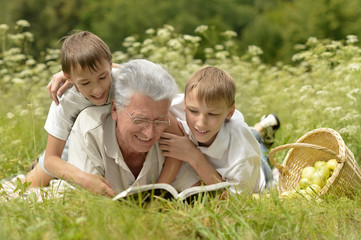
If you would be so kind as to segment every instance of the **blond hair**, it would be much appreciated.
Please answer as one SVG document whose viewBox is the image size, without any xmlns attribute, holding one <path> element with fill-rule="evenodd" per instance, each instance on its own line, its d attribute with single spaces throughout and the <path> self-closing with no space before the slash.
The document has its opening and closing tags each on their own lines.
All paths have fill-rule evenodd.
<svg viewBox="0 0 361 240">
<path fill-rule="evenodd" d="M 90 70 L 97 70 L 97 66 L 101 60 L 105 60 L 110 63 L 112 60 L 112 56 L 108 46 L 103 40 L 96 35 L 90 32 L 86 31 L 81 31 L 64 38 L 65 39 L 62 46 L 61 51 L 61 64 L 63 72 L 70 75 L 72 69 L 73 69 L 79 64 L 82 69 L 87 68 Z"/>
<path fill-rule="evenodd" d="M 185 86 L 185 96 L 192 91 L 196 93 L 199 101 L 203 101 L 204 100 L 207 105 L 221 101 L 225 101 L 227 107 L 231 107 L 235 103 L 235 99 L 236 85 L 232 77 L 226 72 L 216 67 L 209 66 L 200 69 L 193 73 L 187 82 Z"/>
</svg>

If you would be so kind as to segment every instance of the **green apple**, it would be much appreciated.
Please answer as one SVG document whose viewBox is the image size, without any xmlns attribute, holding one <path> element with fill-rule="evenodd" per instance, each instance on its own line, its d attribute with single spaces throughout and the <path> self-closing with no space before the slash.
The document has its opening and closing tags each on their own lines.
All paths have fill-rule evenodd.
<svg viewBox="0 0 361 240">
<path fill-rule="evenodd" d="M 312 175 L 311 179 L 311 183 L 314 184 L 315 184 L 322 188 L 326 183 L 327 178 L 323 175 L 319 174 L 319 172 L 316 172 Z"/>
<path fill-rule="evenodd" d="M 320 186 L 315 184 L 311 184 L 311 185 L 307 187 L 305 191 L 309 194 L 312 195 L 318 194 L 321 190 L 321 187 Z"/>
<path fill-rule="evenodd" d="M 314 167 L 317 169 L 322 166 L 325 166 L 326 164 L 326 162 L 324 161 L 317 161 L 314 163 Z"/>
<path fill-rule="evenodd" d="M 300 190 L 301 189 L 305 189 L 311 184 L 311 180 L 308 178 L 302 178 L 299 183 Z"/>
<path fill-rule="evenodd" d="M 330 170 L 325 166 L 320 166 L 316 171 L 319 175 L 323 176 L 327 179 L 329 178 L 330 174 Z"/>
<path fill-rule="evenodd" d="M 302 171 L 301 178 L 306 178 L 311 179 L 312 175 L 316 172 L 316 169 L 315 168 L 311 166 L 309 166 L 305 167 Z"/>
<path fill-rule="evenodd" d="M 337 165 L 337 160 L 335 159 L 331 159 L 327 161 L 326 166 L 330 171 L 334 171 Z"/>
</svg>

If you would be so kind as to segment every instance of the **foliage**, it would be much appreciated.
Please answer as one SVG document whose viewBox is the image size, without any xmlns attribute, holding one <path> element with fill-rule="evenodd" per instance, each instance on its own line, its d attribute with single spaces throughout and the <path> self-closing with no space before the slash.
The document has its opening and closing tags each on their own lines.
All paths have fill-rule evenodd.
<svg viewBox="0 0 361 240">
<path fill-rule="evenodd" d="M 206 25 L 217 33 L 229 30 L 233 31 L 238 35 L 235 39 L 238 56 L 246 53 L 249 45 L 257 45 L 265 52 L 261 57 L 265 62 L 272 63 L 279 61 L 291 63 L 290 59 L 295 52 L 294 45 L 306 42 L 310 35 L 322 39 L 343 40 L 348 35 L 355 35 L 361 38 L 361 31 L 359 27 L 361 23 L 360 0 L 304 0 L 300 1 L 282 0 L 186 0 L 179 1 L 167 0 L 136 0 L 132 1 L 124 0 L 75 0 L 71 1 L 61 0 L 14 0 L 12 1 L 0 1 L 0 21 L 11 25 L 18 19 L 25 19 L 31 23 L 31 31 L 37 39 L 33 44 L 32 54 L 37 60 L 46 48 L 58 48 L 60 39 L 75 29 L 79 29 L 91 31 L 103 38 L 109 45 L 112 51 L 127 50 L 120 45 L 127 36 L 135 36 L 143 41 L 148 37 L 144 33 L 147 28 L 160 28 L 165 24 L 173 26 L 177 32 L 194 35 L 194 29 L 200 25 Z M 206 38 L 200 44 L 200 50 L 212 45 Z M 204 59 L 203 51 L 198 51 L 197 57 Z M 217 34 L 212 37 L 220 36 Z"/>
<path fill-rule="evenodd" d="M 131 36 L 122 41 L 123 48 L 113 52 L 114 62 L 120 63 L 135 58 L 146 58 L 161 64 L 174 76 L 182 92 L 185 82 L 192 72 L 205 65 L 216 65 L 229 72 L 237 82 L 236 106 L 243 113 L 250 126 L 262 115 L 269 112 L 276 112 L 281 120 L 281 127 L 277 134 L 274 146 L 294 142 L 305 133 L 318 127 L 330 127 L 339 132 L 359 163 L 361 154 L 361 91 L 359 82 L 361 71 L 361 50 L 357 45 L 358 37 L 351 35 L 342 40 L 318 39 L 310 36 L 304 44 L 295 45 L 297 52 L 291 59 L 292 65 L 280 63 L 269 65 L 261 60 L 263 50 L 256 46 L 249 46 L 245 55 L 236 55 L 236 33 L 232 31 L 217 32 L 207 25 L 196 27 L 196 35 L 178 33 L 172 26 L 166 25 L 160 28 L 151 28 L 145 31 L 145 38 Z M 177 239 L 237 239 L 241 238 L 252 239 L 302 239 L 315 238 L 336 239 L 343 238 L 357 239 L 360 234 L 360 203 L 357 196 L 355 200 L 328 196 L 321 202 L 312 202 L 302 199 L 280 200 L 275 189 L 269 195 L 263 194 L 258 201 L 246 195 L 232 196 L 230 200 L 203 199 L 191 206 L 176 202 L 157 201 L 152 204 L 144 206 L 135 202 L 117 202 L 81 191 L 72 192 L 60 199 L 51 199 L 40 203 L 15 199 L 6 202 L 0 201 L 0 239 L 41 238 L 64 239 L 112 239 L 116 238 Z M 29 41 L 38 39 L 29 37 L 31 33 L 27 33 L 28 22 L 19 21 L 14 29 L 4 24 L 0 25 L 1 52 L 0 57 L 0 97 L 2 104 L 0 108 L 0 179 L 28 170 L 25 170 L 44 148 L 47 135 L 43 129 L 50 101 L 45 87 L 53 74 L 59 71 L 59 49 L 45 50 L 44 61 L 38 61 L 28 53 Z M 205 38 L 214 43 L 204 48 L 200 44 Z M 205 59 L 196 58 L 199 51 L 203 51 Z M 277 161 L 283 161 L 279 155 Z"/>
</svg>

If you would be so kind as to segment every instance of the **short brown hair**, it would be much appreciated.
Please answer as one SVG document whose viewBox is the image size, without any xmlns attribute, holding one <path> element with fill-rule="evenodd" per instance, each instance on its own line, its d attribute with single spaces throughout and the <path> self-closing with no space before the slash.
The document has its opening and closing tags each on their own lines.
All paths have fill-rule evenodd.
<svg viewBox="0 0 361 240">
<path fill-rule="evenodd" d="M 196 91 L 199 101 L 205 100 L 206 104 L 209 104 L 220 101 L 225 101 L 227 107 L 231 107 L 235 103 L 235 99 L 236 85 L 232 77 L 226 72 L 216 67 L 210 66 L 199 69 L 194 73 L 193 73 L 187 82 L 185 86 L 185 96 L 192 91 Z"/>
<path fill-rule="evenodd" d="M 71 70 L 79 64 L 84 70 L 85 66 L 91 70 L 97 70 L 97 64 L 103 59 L 104 59 L 110 62 L 112 61 L 112 56 L 110 52 L 109 48 L 105 42 L 100 38 L 96 35 L 90 32 L 86 31 L 82 31 L 73 34 L 65 38 L 61 50 L 61 63 L 63 72 L 70 74 Z"/>
</svg>

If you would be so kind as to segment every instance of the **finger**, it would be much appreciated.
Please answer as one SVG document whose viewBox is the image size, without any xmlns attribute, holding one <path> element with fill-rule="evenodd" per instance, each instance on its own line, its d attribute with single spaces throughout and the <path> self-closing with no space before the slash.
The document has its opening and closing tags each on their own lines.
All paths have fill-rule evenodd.
<svg viewBox="0 0 361 240">
<path fill-rule="evenodd" d="M 56 103 L 57 106 L 59 103 L 58 99 L 55 93 L 52 92 L 52 79 L 47 86 L 48 93 L 50 98 Z"/>
<path fill-rule="evenodd" d="M 159 144 L 159 146 L 160 150 L 165 151 L 169 151 L 169 149 L 168 145 L 164 144 Z"/>
<path fill-rule="evenodd" d="M 110 197 L 114 197 L 116 194 L 116 192 L 109 187 L 110 188 L 106 188 L 106 195 Z"/>
<path fill-rule="evenodd" d="M 170 138 L 174 135 L 166 132 L 163 132 L 161 136 L 161 139 L 172 139 Z"/>
<path fill-rule="evenodd" d="M 184 136 L 188 136 L 185 131 L 183 126 L 181 122 L 177 122 L 178 126 L 182 132 Z"/>
<path fill-rule="evenodd" d="M 69 81 L 65 81 L 64 84 L 61 85 L 61 86 L 57 92 L 57 96 L 60 97 L 68 88 L 72 87 L 72 85 Z"/>
</svg>

